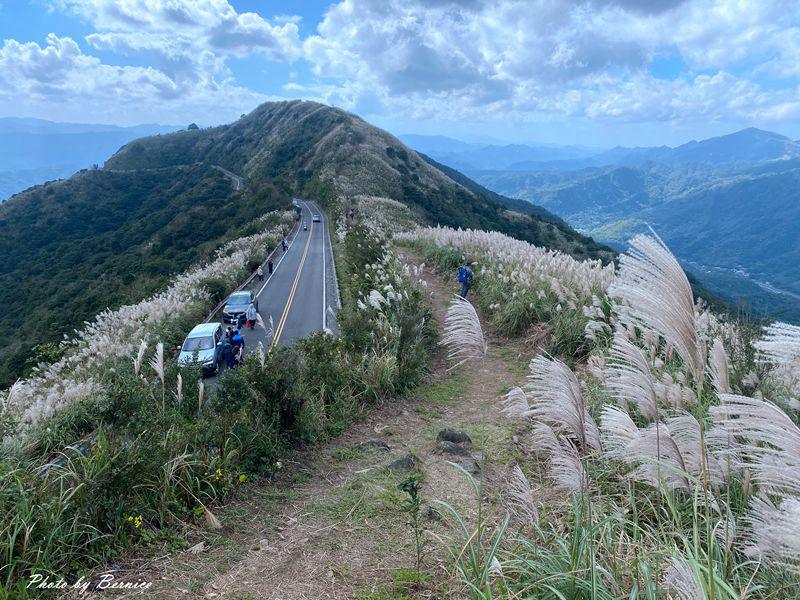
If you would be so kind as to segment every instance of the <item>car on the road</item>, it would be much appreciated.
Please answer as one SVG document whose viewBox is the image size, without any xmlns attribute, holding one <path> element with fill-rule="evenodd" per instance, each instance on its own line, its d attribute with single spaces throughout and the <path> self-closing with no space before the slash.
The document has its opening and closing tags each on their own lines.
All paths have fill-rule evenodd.
<svg viewBox="0 0 800 600">
<path fill-rule="evenodd" d="M 253 291 L 239 291 L 231 294 L 228 298 L 222 312 L 223 322 L 228 323 L 238 322 L 244 319 L 246 311 L 251 304 L 258 310 L 258 301 Z"/>
<path fill-rule="evenodd" d="M 307 231 L 307 222 L 304 221 L 303 224 L 303 230 L 306 231 Z"/>
<path fill-rule="evenodd" d="M 321 218 L 319 214 L 314 214 L 312 218 L 312 221 L 315 222 L 320 222 L 321 220 Z"/>
<path fill-rule="evenodd" d="M 223 342 L 222 338 L 223 332 L 221 323 L 204 323 L 194 327 L 188 335 L 180 349 L 178 357 L 178 365 L 183 366 L 197 364 L 202 366 L 203 374 L 216 373 L 221 362 Z"/>
</svg>

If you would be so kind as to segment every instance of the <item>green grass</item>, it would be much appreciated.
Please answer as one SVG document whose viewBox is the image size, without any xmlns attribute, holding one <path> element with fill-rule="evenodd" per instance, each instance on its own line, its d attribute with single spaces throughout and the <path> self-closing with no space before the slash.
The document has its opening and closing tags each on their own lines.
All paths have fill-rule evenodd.
<svg viewBox="0 0 800 600">
<path fill-rule="evenodd" d="M 497 349 L 497 354 L 504 362 L 508 372 L 521 378 L 525 378 L 529 372 L 529 359 L 508 347 L 501 347 Z M 492 350 L 490 347 L 490 353 Z"/>
<path fill-rule="evenodd" d="M 461 371 L 461 369 L 457 369 L 452 371 L 443 379 L 421 385 L 419 389 L 418 396 L 426 402 L 434 404 L 451 404 L 459 400 L 459 398 L 465 394 L 468 386 L 468 380 Z"/>
<path fill-rule="evenodd" d="M 415 408 L 415 412 L 419 415 L 422 420 L 429 423 L 441 419 L 445 413 L 442 409 L 437 407 L 431 408 L 421 406 Z"/>
<path fill-rule="evenodd" d="M 389 575 L 391 582 L 387 584 L 381 585 L 375 589 L 369 590 L 365 590 L 355 596 L 355 600 L 409 600 L 420 596 L 416 593 L 419 586 L 417 579 L 417 573 L 412 569 L 398 569 L 391 572 Z M 424 586 L 427 579 L 426 575 L 422 575 L 420 583 Z"/>
<path fill-rule="evenodd" d="M 403 477 L 384 468 L 358 475 L 354 478 L 328 490 L 322 495 L 313 499 L 307 511 L 315 517 L 334 522 L 363 522 L 367 519 L 379 517 L 388 521 L 396 512 L 394 507 L 400 495 L 395 486 Z"/>
<path fill-rule="evenodd" d="M 508 423 L 503 424 L 478 422 L 462 423 L 457 427 L 468 434 L 472 440 L 474 449 L 482 451 L 487 460 L 506 464 L 520 460 L 524 458 L 512 439 L 516 430 L 516 425 Z"/>
</svg>

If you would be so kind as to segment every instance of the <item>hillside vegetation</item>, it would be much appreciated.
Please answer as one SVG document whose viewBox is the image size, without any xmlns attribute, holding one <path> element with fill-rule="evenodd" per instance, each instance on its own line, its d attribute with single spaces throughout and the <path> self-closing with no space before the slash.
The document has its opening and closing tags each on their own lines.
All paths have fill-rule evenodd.
<svg viewBox="0 0 800 600">
<path fill-rule="evenodd" d="M 365 194 L 392 198 L 407 204 L 422 223 L 499 230 L 523 240 L 565 251 L 575 256 L 610 260 L 614 253 L 577 232 L 547 212 L 527 205 L 489 192 L 455 172 L 443 173 L 389 134 L 344 111 L 311 102 L 266 103 L 232 124 L 208 129 L 195 129 L 134 140 L 107 160 L 103 169 L 84 171 L 65 181 L 49 183 L 21 193 L 0 207 L 0 251 L 20 258 L 0 268 L 3 304 L 8 308 L 0 319 L 5 333 L 0 336 L 0 386 L 8 385 L 38 362 L 56 359 L 57 349 L 41 345 L 55 342 L 101 310 L 140 300 L 167 285 L 171 275 L 208 256 L 215 247 L 235 236 L 250 233 L 241 226 L 265 211 L 288 206 L 292 196 L 306 196 L 328 204 L 338 198 Z M 211 167 L 217 164 L 245 178 L 245 190 L 234 194 L 229 181 Z"/>
<path fill-rule="evenodd" d="M 555 212 L 573 226 L 614 247 L 623 248 L 630 236 L 647 231 L 648 223 L 711 289 L 733 303 L 748 302 L 756 316 L 773 315 L 794 320 L 800 319 L 800 300 L 788 294 L 772 294 L 747 287 L 755 288 L 755 282 L 766 282 L 791 294 L 800 294 L 800 246 L 794 242 L 798 237 L 800 162 L 794 159 L 748 165 L 715 167 L 700 165 L 673 167 L 652 163 L 641 166 L 610 167 L 558 174 L 513 172 L 487 173 L 477 176 L 484 185 L 504 193 L 528 200 Z"/>
<path fill-rule="evenodd" d="M 264 104 L 235 123 L 205 130 L 179 132 L 171 135 L 146 138 L 129 143 L 106 163 L 106 169 L 135 169 L 203 162 L 220 165 L 244 176 L 255 194 L 263 183 L 275 177 L 285 178 L 297 194 L 304 193 L 324 201 L 337 196 L 366 195 L 388 197 L 405 203 L 427 223 L 458 227 L 495 229 L 534 243 L 560 249 L 579 256 L 610 259 L 612 252 L 579 234 L 545 211 L 530 209 L 518 216 L 508 214 L 508 209 L 525 210 L 525 204 L 487 192 L 465 178 L 459 183 L 405 146 L 395 137 L 344 111 L 311 102 L 294 101 Z"/>
<path fill-rule="evenodd" d="M 288 197 L 266 184 L 257 198 L 233 192 L 230 181 L 217 171 L 198 165 L 129 172 L 86 170 L 67 180 L 37 186 L 0 205 L 0 255 L 9 258 L 0 265 L 0 301 L 5 309 L 0 317 L 0 386 L 7 386 L 41 360 L 48 361 L 57 357 L 58 351 L 54 344 L 103 310 L 138 301 L 166 287 L 173 276 L 198 261 L 208 258 L 219 245 L 235 236 L 253 232 L 245 226 L 267 210 L 285 206 Z"/>
</svg>

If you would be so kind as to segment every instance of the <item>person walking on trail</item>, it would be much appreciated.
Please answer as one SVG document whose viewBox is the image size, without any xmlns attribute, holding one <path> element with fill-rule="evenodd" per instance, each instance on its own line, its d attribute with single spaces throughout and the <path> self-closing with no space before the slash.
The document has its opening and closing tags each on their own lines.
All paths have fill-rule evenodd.
<svg viewBox="0 0 800 600">
<path fill-rule="evenodd" d="M 283 252 L 286 252 L 288 245 L 286 238 L 283 238 L 282 242 L 282 246 Z"/>
<path fill-rule="evenodd" d="M 254 305 L 250 304 L 247 309 L 246 314 L 246 320 L 247 318 L 246 326 L 250 329 L 254 329 L 256 324 L 257 318 L 257 312 Z"/>
<path fill-rule="evenodd" d="M 465 299 L 471 287 L 473 276 L 472 266 L 473 262 L 468 261 L 465 265 L 459 268 L 458 273 L 458 281 L 462 284 L 462 288 L 460 296 Z"/>
<path fill-rule="evenodd" d="M 273 263 L 272 259 L 269 259 L 267 265 L 268 263 L 268 271 L 269 275 L 272 275 L 273 271 Z"/>
<path fill-rule="evenodd" d="M 261 266 L 259 266 L 257 270 L 257 275 L 259 282 L 263 282 L 264 278 L 264 273 Z"/>
</svg>

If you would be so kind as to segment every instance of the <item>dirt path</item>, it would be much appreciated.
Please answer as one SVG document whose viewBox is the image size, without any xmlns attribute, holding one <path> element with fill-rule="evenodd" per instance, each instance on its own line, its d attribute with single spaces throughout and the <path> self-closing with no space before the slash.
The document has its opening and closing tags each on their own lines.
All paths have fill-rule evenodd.
<svg viewBox="0 0 800 600">
<path fill-rule="evenodd" d="M 247 497 L 215 510 L 225 526 L 221 533 L 191 532 L 190 545 L 204 541 L 206 549 L 198 554 L 182 552 L 128 567 L 154 584 L 145 595 L 156 598 L 317 599 L 340 598 L 385 599 L 412 597 L 443 598 L 451 595 L 452 566 L 442 540 L 448 531 L 444 521 L 427 503 L 434 498 L 450 502 L 468 515 L 474 513 L 475 499 L 466 478 L 446 461 L 462 461 L 469 467 L 471 457 L 444 455 L 437 447 L 437 433 L 444 427 L 460 428 L 472 438 L 472 451 L 485 455 L 486 499 L 495 506 L 502 506 L 502 486 L 493 484 L 505 479 L 506 465 L 523 453 L 514 428 L 499 414 L 497 398 L 510 387 L 523 382 L 532 351 L 520 342 L 491 338 L 488 356 L 483 362 L 448 373 L 440 355 L 431 377 L 411 397 L 380 406 L 338 438 L 323 446 L 296 454 L 277 481 L 260 485 L 246 492 Z M 427 578 L 420 587 L 404 595 L 413 576 L 414 549 L 412 532 L 396 503 L 401 496 L 395 486 L 410 474 L 407 470 L 386 468 L 393 461 L 412 453 L 423 476 L 422 498 L 426 501 L 424 524 L 429 544 L 422 568 Z M 453 290 L 446 287 L 439 276 L 426 271 L 431 302 L 441 323 Z"/>
</svg>

